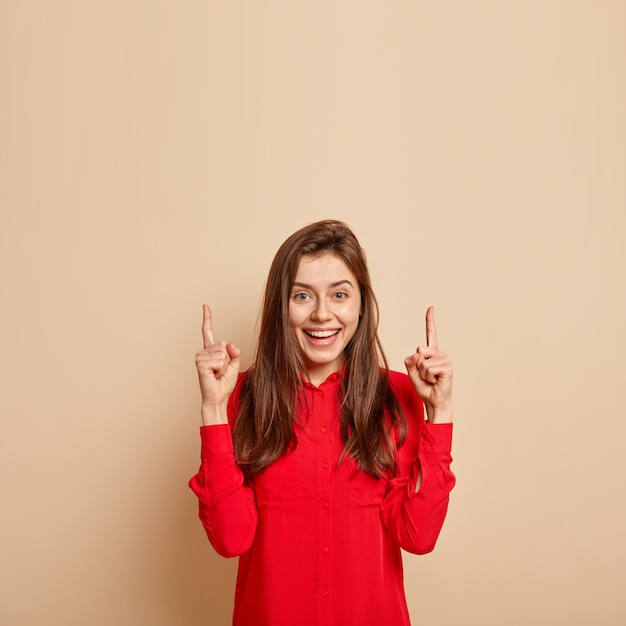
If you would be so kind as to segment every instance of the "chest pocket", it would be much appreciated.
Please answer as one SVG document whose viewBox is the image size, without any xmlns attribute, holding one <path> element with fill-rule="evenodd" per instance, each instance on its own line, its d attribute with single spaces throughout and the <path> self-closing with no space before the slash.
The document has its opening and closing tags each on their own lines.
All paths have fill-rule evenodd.
<svg viewBox="0 0 626 626">
<path fill-rule="evenodd" d="M 367 507 L 373 507 L 380 506 L 384 499 L 387 482 L 384 478 L 376 478 L 358 469 L 355 462 L 351 481 L 350 500 L 350 504 L 352 508 Z"/>
<path fill-rule="evenodd" d="M 300 456 L 297 449 L 286 453 L 255 477 L 253 481 L 258 508 L 272 508 L 290 511 L 298 511 L 302 509 L 301 494 L 301 479 Z"/>
</svg>

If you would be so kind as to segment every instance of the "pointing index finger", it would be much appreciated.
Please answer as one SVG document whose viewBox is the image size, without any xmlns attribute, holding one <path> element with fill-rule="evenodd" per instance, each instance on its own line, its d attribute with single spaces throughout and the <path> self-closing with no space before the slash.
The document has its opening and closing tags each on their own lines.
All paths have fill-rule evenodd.
<svg viewBox="0 0 626 626">
<path fill-rule="evenodd" d="M 427 346 L 430 347 L 437 348 L 438 346 L 437 333 L 435 324 L 434 311 L 434 307 L 430 306 L 427 310 L 426 315 L 426 338 Z"/>
<path fill-rule="evenodd" d="M 202 332 L 204 344 L 205 349 L 213 345 L 214 343 L 213 335 L 212 330 L 212 314 L 209 306 L 205 304 L 203 306 L 203 315 Z"/>
</svg>

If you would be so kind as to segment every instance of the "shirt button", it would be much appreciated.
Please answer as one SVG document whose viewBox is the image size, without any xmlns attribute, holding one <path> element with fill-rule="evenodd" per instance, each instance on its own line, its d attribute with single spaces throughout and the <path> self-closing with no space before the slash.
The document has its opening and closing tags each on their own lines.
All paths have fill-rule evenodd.
<svg viewBox="0 0 626 626">
<path fill-rule="evenodd" d="M 327 428 L 324 426 L 323 425 L 320 429 L 321 432 L 323 433 L 327 432 Z"/>
<path fill-rule="evenodd" d="M 328 554 L 329 552 L 329 548 L 328 546 L 324 546 L 322 550 L 323 554 Z"/>
<path fill-rule="evenodd" d="M 324 589 L 322 592 L 322 597 L 324 597 L 324 598 L 328 597 L 329 593 L 327 589 Z"/>
<path fill-rule="evenodd" d="M 329 468 L 329 464 L 327 463 L 323 463 L 322 466 L 323 469 L 327 469 Z"/>
<path fill-rule="evenodd" d="M 329 502 L 324 502 L 322 506 L 322 508 L 326 510 L 329 509 L 330 505 Z"/>
</svg>

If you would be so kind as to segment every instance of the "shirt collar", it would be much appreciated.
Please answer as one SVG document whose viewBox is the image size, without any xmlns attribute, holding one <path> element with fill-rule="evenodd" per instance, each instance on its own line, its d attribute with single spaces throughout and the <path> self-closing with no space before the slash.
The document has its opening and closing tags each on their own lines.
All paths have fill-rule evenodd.
<svg viewBox="0 0 626 626">
<path fill-rule="evenodd" d="M 319 386 L 314 385 L 307 380 L 303 374 L 301 374 L 301 378 L 305 387 L 316 389 L 317 388 L 321 388 L 336 382 L 341 382 L 345 378 L 346 370 L 346 366 L 344 362 L 341 367 L 337 370 L 329 375 Z"/>
</svg>

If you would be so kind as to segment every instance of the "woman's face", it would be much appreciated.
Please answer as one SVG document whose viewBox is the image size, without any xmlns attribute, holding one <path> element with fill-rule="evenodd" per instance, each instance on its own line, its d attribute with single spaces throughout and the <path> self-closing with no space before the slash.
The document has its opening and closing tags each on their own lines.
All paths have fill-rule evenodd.
<svg viewBox="0 0 626 626">
<path fill-rule="evenodd" d="M 332 373 L 340 368 L 344 358 L 344 350 L 356 332 L 361 310 L 360 287 L 356 278 L 341 258 L 331 253 L 327 253 L 321 256 L 304 255 L 301 259 L 289 299 L 289 323 L 294 332 L 306 364 L 308 377 L 313 384 L 319 385 Z"/>
</svg>

